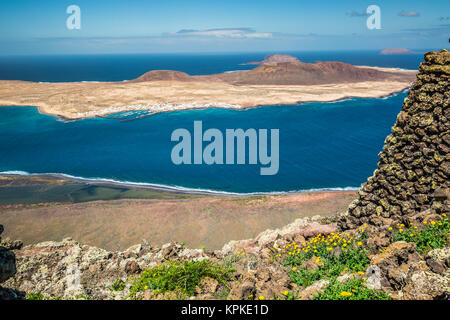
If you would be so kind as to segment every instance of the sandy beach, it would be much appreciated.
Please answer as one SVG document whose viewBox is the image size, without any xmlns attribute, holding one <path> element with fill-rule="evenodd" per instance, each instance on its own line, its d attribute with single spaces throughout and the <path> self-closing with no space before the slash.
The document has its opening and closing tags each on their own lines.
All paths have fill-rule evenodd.
<svg viewBox="0 0 450 320">
<path fill-rule="evenodd" d="M 384 72 L 390 71 L 394 76 L 381 81 L 369 81 L 314 85 L 236 85 L 220 81 L 156 81 L 134 82 L 103 82 L 42 83 L 22 81 L 0 81 L 0 106 L 31 106 L 38 107 L 40 112 L 61 117 L 67 119 L 78 119 L 92 117 L 130 110 L 149 110 L 154 113 L 176 111 L 189 109 L 216 108 L 233 108 L 237 109 L 269 105 L 278 105 L 295 104 L 312 101 L 323 102 L 334 101 L 350 97 L 373 98 L 386 96 L 409 88 L 415 77 L 416 71 L 380 68 Z"/>
</svg>

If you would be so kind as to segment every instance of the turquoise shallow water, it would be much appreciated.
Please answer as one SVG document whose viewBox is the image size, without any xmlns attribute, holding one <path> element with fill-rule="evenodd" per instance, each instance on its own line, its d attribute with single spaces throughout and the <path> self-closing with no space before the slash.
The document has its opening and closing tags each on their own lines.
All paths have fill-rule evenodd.
<svg viewBox="0 0 450 320">
<path fill-rule="evenodd" d="M 407 93 L 402 93 L 385 99 L 353 99 L 332 103 L 309 103 L 293 106 L 271 106 L 242 110 L 209 109 L 164 113 L 128 122 L 100 118 L 66 122 L 60 121 L 54 117 L 38 113 L 37 108 L 13 107 L 0 107 L 0 172 L 19 171 L 30 173 L 61 173 L 78 177 L 107 179 L 228 192 L 248 193 L 257 192 L 281 192 L 318 189 L 357 187 L 369 177 L 375 168 L 385 138 L 390 132 Z M 176 143 L 170 141 L 171 132 L 178 128 L 186 128 L 192 133 L 194 120 L 203 120 L 203 129 L 217 128 L 223 131 L 230 128 L 280 129 L 280 163 L 278 175 L 264 176 L 259 175 L 260 165 L 174 165 L 171 160 L 171 150 Z"/>
</svg>

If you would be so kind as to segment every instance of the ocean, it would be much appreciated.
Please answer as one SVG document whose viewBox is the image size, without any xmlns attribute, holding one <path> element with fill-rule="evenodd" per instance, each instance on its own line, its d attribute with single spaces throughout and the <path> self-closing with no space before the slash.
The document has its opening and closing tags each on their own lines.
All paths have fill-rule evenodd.
<svg viewBox="0 0 450 320">
<path fill-rule="evenodd" d="M 89 179 L 98 179 L 124 183 L 138 183 L 149 186 L 160 186 L 191 191 L 205 190 L 228 193 L 264 193 L 295 192 L 311 190 L 358 188 L 374 171 L 385 137 L 389 134 L 407 92 L 380 99 L 353 98 L 331 103 L 306 103 L 288 106 L 267 106 L 243 110 L 207 109 L 163 113 L 128 122 L 99 118 L 65 122 L 52 116 L 40 114 L 36 108 L 12 107 L 0 107 L 0 172 L 14 172 L 24 174 L 54 173 Z M 254 67 L 243 63 L 264 59 L 264 54 L 201 55 L 124 55 L 37 57 L 0 57 L 0 79 L 29 80 L 47 82 L 70 81 L 120 81 L 134 78 L 151 69 L 167 69 L 183 71 L 192 74 L 205 74 L 250 69 Z M 203 121 L 203 129 L 216 128 L 223 132 L 227 129 L 254 128 L 279 129 L 279 173 L 271 176 L 260 176 L 260 165 L 174 165 L 171 160 L 171 151 L 176 143 L 170 140 L 171 134 L 176 128 L 186 128 L 192 133 L 195 120 Z M 336 60 L 360 65 L 417 69 L 422 55 L 392 56 L 381 56 L 374 52 L 309 52 L 305 53 L 290 53 L 307 62 Z"/>
</svg>

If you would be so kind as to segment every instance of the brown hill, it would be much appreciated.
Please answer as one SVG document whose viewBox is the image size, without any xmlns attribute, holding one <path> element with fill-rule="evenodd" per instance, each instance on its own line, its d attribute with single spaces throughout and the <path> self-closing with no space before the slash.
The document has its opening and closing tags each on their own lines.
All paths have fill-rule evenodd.
<svg viewBox="0 0 450 320">
<path fill-rule="evenodd" d="M 407 74 L 367 67 L 360 67 L 340 62 L 328 62 L 306 63 L 301 62 L 293 56 L 279 54 L 267 56 L 258 66 L 251 70 L 202 76 L 191 76 L 183 72 L 163 70 L 156 70 L 148 72 L 130 82 L 159 81 L 168 81 L 172 80 L 183 81 L 221 81 L 235 85 L 312 85 L 345 83 L 371 81 L 382 81 L 386 80 L 397 81 L 414 81 L 415 74 Z"/>
<path fill-rule="evenodd" d="M 288 55 L 278 54 L 273 54 L 275 55 L 270 55 L 266 56 L 264 60 L 261 62 L 262 64 L 267 63 L 289 63 L 287 62 L 293 63 L 300 62 L 296 57 Z"/>
<path fill-rule="evenodd" d="M 166 81 L 170 80 L 179 81 L 191 81 L 193 80 L 191 76 L 186 73 L 178 71 L 166 70 L 153 70 L 146 73 L 135 79 L 128 81 L 130 82 L 134 82 L 157 81 Z"/>
<path fill-rule="evenodd" d="M 267 55 L 263 61 L 257 61 L 245 63 L 248 65 L 257 65 L 265 63 L 275 63 L 294 62 L 300 62 L 297 58 L 289 55 L 281 54 L 276 54 L 272 55 Z"/>
<path fill-rule="evenodd" d="M 267 63 L 263 63 L 252 70 L 246 71 L 214 75 L 211 78 L 219 79 L 228 83 L 239 85 L 308 85 L 328 84 L 386 80 L 413 81 L 414 75 L 397 74 L 366 67 L 359 67 L 340 62 L 329 62 L 305 63 L 297 61 L 298 62 Z"/>
</svg>

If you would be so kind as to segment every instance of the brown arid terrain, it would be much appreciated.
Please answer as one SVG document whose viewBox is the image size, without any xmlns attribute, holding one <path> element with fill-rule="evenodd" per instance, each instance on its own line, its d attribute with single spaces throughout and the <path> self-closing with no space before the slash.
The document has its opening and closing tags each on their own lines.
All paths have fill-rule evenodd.
<svg viewBox="0 0 450 320">
<path fill-rule="evenodd" d="M 0 106 L 37 106 L 41 112 L 59 116 L 68 119 L 77 119 L 131 110 L 149 110 L 153 113 L 199 108 L 246 108 L 264 105 L 295 104 L 310 101 L 326 102 L 351 97 L 381 97 L 407 89 L 415 78 L 416 71 L 369 67 L 360 67 L 338 62 L 318 62 L 313 64 L 292 60 L 288 62 L 272 62 L 262 63 L 252 70 L 203 76 L 191 76 L 183 72 L 163 70 L 151 71 L 132 81 L 104 83 L 41 83 L 22 81 L 0 81 Z"/>
<path fill-rule="evenodd" d="M 21 239 L 26 245 L 51 240 L 56 241 L 69 237 L 86 244 L 110 250 L 123 250 L 145 239 L 153 245 L 159 246 L 170 241 L 184 242 L 187 246 L 195 248 L 203 246 L 209 249 L 218 249 L 231 240 L 250 238 L 269 228 L 278 228 L 299 218 L 317 215 L 329 216 L 345 209 L 356 196 L 356 192 L 334 192 L 312 193 L 272 196 L 236 197 L 225 197 L 207 196 L 193 199 L 151 200 L 125 200 L 99 201 L 71 204 L 53 204 L 19 207 L 4 205 L 0 207 L 0 220 L 6 229 L 4 235 L 13 239 Z"/>
<path fill-rule="evenodd" d="M 316 216 L 300 218 L 282 228 L 266 230 L 250 239 L 227 242 L 220 250 L 190 249 L 182 243 L 172 242 L 157 247 L 145 241 L 122 251 L 110 251 L 80 243 L 70 238 L 57 242 L 50 241 L 24 247 L 20 241 L 0 239 L 0 299 L 121 299 L 258 300 L 271 299 L 294 300 L 444 300 L 450 299 L 450 114 L 450 52 L 444 50 L 425 54 L 418 76 L 404 104 L 390 135 L 386 139 L 375 172 L 362 186 L 356 199 L 343 212 L 327 217 Z M 267 208 L 281 207 L 292 198 L 269 198 Z M 116 230 L 116 241 L 120 242 L 120 232 Z M 213 198 L 204 201 L 220 201 Z M 216 226 L 217 233 L 222 226 Z M 0 225 L 0 235 L 4 228 Z"/>
</svg>

